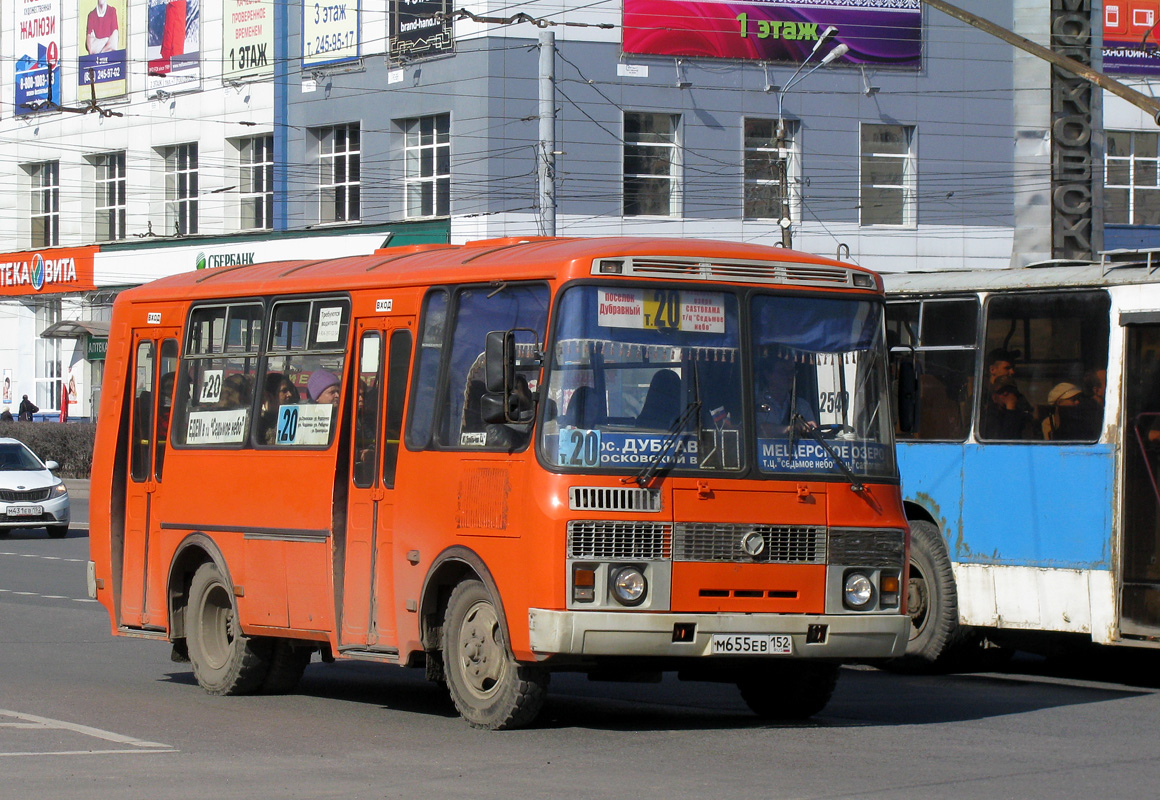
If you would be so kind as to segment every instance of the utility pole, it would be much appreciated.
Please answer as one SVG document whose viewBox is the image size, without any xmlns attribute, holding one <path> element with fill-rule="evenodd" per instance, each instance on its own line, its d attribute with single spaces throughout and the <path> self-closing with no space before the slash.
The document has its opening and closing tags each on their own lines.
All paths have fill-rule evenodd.
<svg viewBox="0 0 1160 800">
<path fill-rule="evenodd" d="M 789 153 L 784 119 L 779 118 L 777 125 L 778 174 L 780 199 L 780 214 L 778 223 L 781 228 L 781 243 L 784 248 L 792 248 L 791 218 L 790 216 L 791 210 L 788 169 Z"/>
<path fill-rule="evenodd" d="M 537 169 L 541 235 L 556 236 L 556 200 L 554 163 L 556 150 L 555 130 L 554 31 L 540 30 L 539 37 L 539 133 Z"/>
</svg>

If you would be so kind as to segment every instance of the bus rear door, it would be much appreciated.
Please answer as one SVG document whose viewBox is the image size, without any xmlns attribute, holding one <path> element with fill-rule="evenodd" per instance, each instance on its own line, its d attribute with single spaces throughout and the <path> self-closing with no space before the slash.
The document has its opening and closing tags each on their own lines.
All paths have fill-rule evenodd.
<svg viewBox="0 0 1160 800">
<path fill-rule="evenodd" d="M 357 347 L 353 411 L 348 421 L 351 459 L 343 565 L 340 650 L 371 650 L 396 653 L 396 624 L 394 597 L 394 482 L 410 359 L 412 334 L 398 319 L 379 318 L 356 321 Z"/>
</svg>

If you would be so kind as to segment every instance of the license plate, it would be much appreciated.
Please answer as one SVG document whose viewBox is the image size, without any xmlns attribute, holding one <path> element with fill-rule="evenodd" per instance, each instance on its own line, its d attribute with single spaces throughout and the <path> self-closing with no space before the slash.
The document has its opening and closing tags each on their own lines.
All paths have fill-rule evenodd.
<svg viewBox="0 0 1160 800">
<path fill-rule="evenodd" d="M 41 516 L 43 513 L 43 507 L 39 505 L 8 505 L 6 514 L 10 517 L 18 517 Z"/>
<path fill-rule="evenodd" d="M 793 653 L 792 637 L 784 634 L 760 635 L 734 634 L 713 634 L 712 639 L 712 655 L 789 655 Z"/>
</svg>

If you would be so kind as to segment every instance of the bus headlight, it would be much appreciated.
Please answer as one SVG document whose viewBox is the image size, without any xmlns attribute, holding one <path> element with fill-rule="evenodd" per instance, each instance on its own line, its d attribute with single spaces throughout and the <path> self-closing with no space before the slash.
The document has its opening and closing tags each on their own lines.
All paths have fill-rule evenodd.
<svg viewBox="0 0 1160 800">
<path fill-rule="evenodd" d="M 648 584 L 644 575 L 638 568 L 631 566 L 616 568 L 612 574 L 610 584 L 613 596 L 621 604 L 627 606 L 636 606 L 642 603 L 647 595 Z"/>
<path fill-rule="evenodd" d="M 872 600 L 874 591 L 873 583 L 866 575 L 860 572 L 851 572 L 846 576 L 844 584 L 844 601 L 848 608 L 855 609 L 861 609 L 867 606 Z"/>
</svg>

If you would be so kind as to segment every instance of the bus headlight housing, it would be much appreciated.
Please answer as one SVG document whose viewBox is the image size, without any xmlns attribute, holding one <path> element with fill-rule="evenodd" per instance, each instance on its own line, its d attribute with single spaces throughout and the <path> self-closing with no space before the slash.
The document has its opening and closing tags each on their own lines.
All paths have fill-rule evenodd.
<svg viewBox="0 0 1160 800">
<path fill-rule="evenodd" d="M 847 607 L 855 610 L 859 610 L 867 607 L 871 604 L 874 594 L 874 585 L 868 576 L 861 572 L 854 571 L 847 574 L 844 581 L 843 599 Z"/>
<path fill-rule="evenodd" d="M 613 596 L 620 604 L 631 607 L 640 605 L 645 600 L 648 590 L 648 583 L 642 571 L 634 566 L 621 566 L 613 569 L 610 582 L 610 589 Z"/>
</svg>

